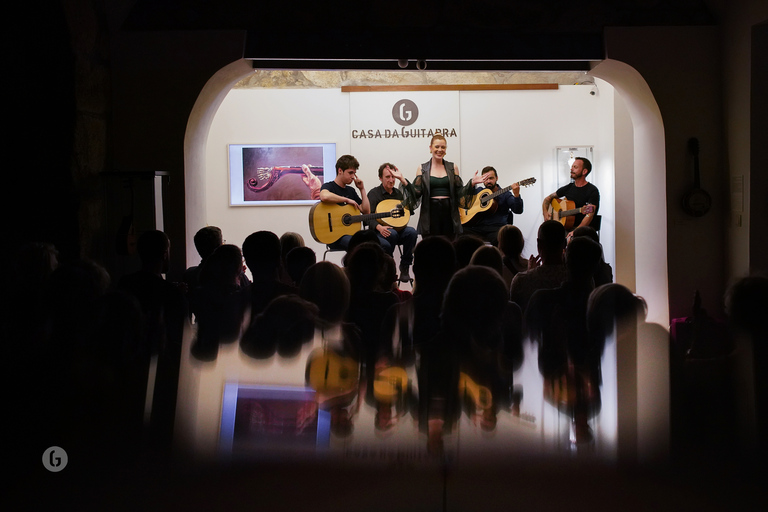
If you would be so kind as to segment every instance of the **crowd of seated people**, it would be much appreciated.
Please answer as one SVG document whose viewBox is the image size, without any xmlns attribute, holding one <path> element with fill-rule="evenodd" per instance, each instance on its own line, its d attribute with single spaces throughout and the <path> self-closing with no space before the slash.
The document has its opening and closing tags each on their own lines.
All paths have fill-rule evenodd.
<svg viewBox="0 0 768 512">
<path fill-rule="evenodd" d="M 185 283 L 167 282 L 170 242 L 162 231 L 142 233 L 137 245 L 142 269 L 113 283 L 104 268 L 88 260 L 57 264 L 55 248 L 41 243 L 24 249 L 25 268 L 13 281 L 13 292 L 36 312 L 17 303 L 4 328 L 19 339 L 20 371 L 41 374 L 59 365 L 67 371 L 39 381 L 53 389 L 49 405 L 58 411 L 55 421 L 36 433 L 43 439 L 64 432 L 75 444 L 99 440 L 94 431 L 109 432 L 105 424 L 120 426 L 106 443 L 117 442 L 171 446 L 184 325 L 195 324 L 191 356 L 203 362 L 216 360 L 220 344 L 238 342 L 243 354 L 258 359 L 295 357 L 319 335 L 323 343 L 307 360 L 307 384 L 317 390 L 318 406 L 331 412 L 332 433 L 341 436 L 350 434 L 361 406 L 375 407 L 377 431 L 383 433 L 394 428 L 405 415 L 410 415 L 425 438 L 430 453 L 442 453 L 444 436 L 452 432 L 463 413 L 484 430 L 494 430 L 500 410 L 518 414 L 522 395 L 512 376 L 522 365 L 525 338 L 538 345 L 538 367 L 545 381 L 544 399 L 571 419 L 575 443 L 591 442 L 594 436 L 588 422 L 600 411 L 601 358 L 608 335 L 625 334 L 625 325 L 636 327 L 645 305 L 625 287 L 611 282 L 613 274 L 592 231 L 576 232 L 568 243 L 561 223 L 546 220 L 538 229 L 537 255 L 523 256 L 519 240 L 506 249 L 505 238 L 516 233 L 500 233 L 498 249 L 470 236 L 424 238 L 414 248 L 412 293 L 400 289 L 394 260 L 382 250 L 377 239 L 363 235 L 352 239 L 342 265 L 318 260 L 299 235 L 257 231 L 247 237 L 240 246 L 224 243 L 219 228 L 203 228 L 195 241 L 203 261 L 185 274 Z M 147 378 L 153 360 L 157 369 L 149 430 L 143 423 Z M 328 374 L 336 363 L 345 369 L 344 376 Z M 736 314 L 741 326 L 749 322 Z"/>
</svg>

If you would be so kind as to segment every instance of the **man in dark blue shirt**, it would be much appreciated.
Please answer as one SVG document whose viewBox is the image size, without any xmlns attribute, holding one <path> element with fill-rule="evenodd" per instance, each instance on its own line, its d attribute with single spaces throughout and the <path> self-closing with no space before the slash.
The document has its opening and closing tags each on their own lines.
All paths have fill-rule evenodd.
<svg viewBox="0 0 768 512">
<path fill-rule="evenodd" d="M 464 227 L 465 232 L 477 235 L 496 247 L 498 243 L 497 235 L 499 228 L 506 224 L 512 224 L 513 214 L 522 214 L 524 205 L 520 193 L 520 183 L 516 183 L 511 186 L 511 190 L 503 193 L 493 199 L 496 204 L 484 212 L 478 212 Z M 483 179 L 483 186 L 475 190 L 476 194 L 485 189 L 489 190 L 493 193 L 499 190 L 497 171 L 491 166 L 486 166 L 481 172 Z"/>
</svg>

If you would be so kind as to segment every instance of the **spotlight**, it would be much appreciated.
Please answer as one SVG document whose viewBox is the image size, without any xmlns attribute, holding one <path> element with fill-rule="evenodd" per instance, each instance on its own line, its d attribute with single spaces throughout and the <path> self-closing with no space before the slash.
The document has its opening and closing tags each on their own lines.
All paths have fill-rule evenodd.
<svg viewBox="0 0 768 512">
<path fill-rule="evenodd" d="M 417 60 L 416 65 L 417 69 L 420 70 L 425 70 L 427 66 L 427 64 L 425 60 Z"/>
<path fill-rule="evenodd" d="M 598 94 L 598 89 L 596 85 L 593 85 L 591 89 L 590 90 L 590 95 L 595 96 Z"/>
<path fill-rule="evenodd" d="M 398 66 L 401 68 L 407 68 L 408 64 L 408 59 L 398 59 Z"/>
</svg>

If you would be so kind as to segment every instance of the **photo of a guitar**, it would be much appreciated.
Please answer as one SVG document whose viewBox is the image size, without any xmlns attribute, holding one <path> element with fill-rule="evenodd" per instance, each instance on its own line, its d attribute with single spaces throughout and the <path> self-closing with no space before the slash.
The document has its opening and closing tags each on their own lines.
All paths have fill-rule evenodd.
<svg viewBox="0 0 768 512">
<path fill-rule="evenodd" d="M 309 211 L 309 226 L 312 237 L 319 243 L 328 244 L 335 242 L 345 235 L 352 235 L 362 229 L 361 223 L 367 221 L 388 218 L 399 218 L 406 215 L 406 211 L 401 203 L 389 211 L 378 213 L 362 214 L 353 205 L 341 205 L 318 202 Z"/>
<path fill-rule="evenodd" d="M 514 184 L 492 193 L 489 189 L 484 189 L 474 196 L 471 203 L 468 207 L 460 205 L 459 212 L 461 223 L 465 224 L 471 220 L 479 213 L 488 211 L 496 204 L 494 199 L 500 195 L 512 189 Z M 537 181 L 532 177 L 516 183 L 521 187 L 526 187 L 532 185 Z"/>
<path fill-rule="evenodd" d="M 548 210 L 553 220 L 556 220 L 563 224 L 566 230 L 570 230 L 574 227 L 575 215 L 594 213 L 595 208 L 594 205 L 588 204 L 580 208 L 575 208 L 575 202 L 565 199 L 562 200 L 555 198 L 551 202 Z"/>
<path fill-rule="evenodd" d="M 246 180 L 246 186 L 254 192 L 262 192 L 272 187 L 277 180 L 284 175 L 289 174 L 299 174 L 303 175 L 304 171 L 301 165 L 285 166 L 261 167 L 256 169 L 256 176 Z M 322 180 L 323 178 L 324 168 L 321 166 L 308 166 L 311 172 Z"/>
</svg>

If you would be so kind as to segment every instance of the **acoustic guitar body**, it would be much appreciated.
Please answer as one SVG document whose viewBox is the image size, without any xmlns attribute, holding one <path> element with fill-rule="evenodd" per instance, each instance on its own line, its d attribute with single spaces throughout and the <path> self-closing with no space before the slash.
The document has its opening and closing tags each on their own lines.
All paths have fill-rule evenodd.
<svg viewBox="0 0 768 512">
<path fill-rule="evenodd" d="M 361 214 L 354 206 L 348 204 L 344 205 L 330 204 L 319 202 L 310 208 L 309 217 L 309 225 L 311 234 L 314 239 L 319 242 L 327 245 L 335 242 L 345 235 L 353 235 L 362 229 L 362 223 L 359 221 L 353 223 L 352 218 Z"/>
<path fill-rule="evenodd" d="M 466 224 L 479 213 L 490 211 L 493 213 L 497 206 L 496 200 L 486 198 L 493 193 L 488 189 L 484 189 L 475 196 L 468 207 L 459 207 L 459 213 L 461 224 Z"/>
<path fill-rule="evenodd" d="M 396 229 L 404 227 L 408 224 L 410 217 L 410 211 L 403 208 L 403 214 L 400 216 L 390 216 L 377 219 L 378 222 L 383 225 L 387 225 Z M 402 201 L 395 199 L 386 199 L 377 204 L 376 211 L 377 214 L 384 214 L 402 207 Z"/>
<path fill-rule="evenodd" d="M 571 211 L 575 209 L 575 202 L 567 199 L 552 199 L 550 206 L 550 212 L 552 215 L 552 219 L 557 221 L 564 225 L 566 230 L 570 230 L 574 227 L 575 217 L 573 216 L 561 216 L 561 213 L 567 211 Z"/>
<path fill-rule="evenodd" d="M 306 381 L 312 389 L 324 395 L 341 395 L 355 391 L 358 386 L 360 371 L 360 366 L 358 361 L 351 357 L 341 355 L 331 350 L 323 349 L 317 349 L 311 353 L 308 359 L 306 374 Z"/>
</svg>

